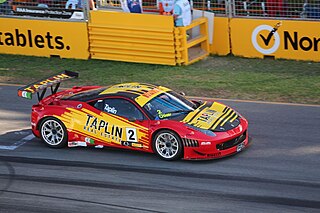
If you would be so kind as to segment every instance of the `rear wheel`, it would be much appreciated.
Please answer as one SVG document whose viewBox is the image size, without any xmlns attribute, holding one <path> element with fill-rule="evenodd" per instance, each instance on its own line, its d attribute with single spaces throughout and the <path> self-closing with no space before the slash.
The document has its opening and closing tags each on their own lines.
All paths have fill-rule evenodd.
<svg viewBox="0 0 320 213">
<path fill-rule="evenodd" d="M 183 152 L 183 148 L 180 137 L 175 133 L 173 131 L 167 130 L 162 130 L 156 134 L 153 140 L 153 148 L 159 157 L 165 160 L 175 160 L 181 158 L 182 152 Z"/>
<path fill-rule="evenodd" d="M 53 148 L 61 148 L 66 146 L 68 141 L 66 128 L 63 123 L 59 120 L 53 117 L 50 117 L 43 120 L 40 126 L 40 132 L 41 138 L 46 145 Z"/>
</svg>

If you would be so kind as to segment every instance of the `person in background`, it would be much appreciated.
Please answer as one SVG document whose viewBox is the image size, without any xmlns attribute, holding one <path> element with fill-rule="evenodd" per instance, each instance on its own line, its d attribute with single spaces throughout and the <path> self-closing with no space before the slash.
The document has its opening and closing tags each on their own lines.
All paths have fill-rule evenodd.
<svg viewBox="0 0 320 213">
<path fill-rule="evenodd" d="M 80 8 L 81 2 L 81 0 L 80 1 L 78 0 L 69 0 L 66 2 L 65 9 L 69 9 L 71 5 L 71 9 L 75 9 Z"/>
<path fill-rule="evenodd" d="M 121 4 L 121 6 L 124 12 L 133 13 L 141 13 L 143 12 L 142 5 L 142 0 L 120 0 Z"/>
<path fill-rule="evenodd" d="M 11 6 L 11 0 L 0 0 L 0 14 L 3 14 L 7 15 L 12 13 Z"/>
<path fill-rule="evenodd" d="M 278 16 L 283 17 L 284 15 L 284 1 L 282 0 L 266 0 L 266 6 L 268 15 L 272 17 Z"/>
<path fill-rule="evenodd" d="M 188 0 L 176 0 L 175 4 L 174 5 L 174 9 L 173 14 L 175 22 L 175 26 L 179 27 L 183 26 L 187 26 L 191 24 L 192 18 L 191 12 L 191 8 L 190 4 Z"/>
<path fill-rule="evenodd" d="M 49 8 L 48 3 L 50 2 L 46 0 L 39 0 L 37 1 L 38 3 L 37 7 L 45 8 Z M 50 3 L 52 3 L 51 0 Z"/>
<path fill-rule="evenodd" d="M 81 9 L 83 8 L 82 4 L 82 0 L 69 0 L 66 2 L 65 9 L 70 9 L 70 5 L 71 7 L 71 9 Z M 95 4 L 93 0 L 88 0 L 89 4 L 89 8 L 92 10 L 96 10 Z"/>
<path fill-rule="evenodd" d="M 161 15 L 171 15 L 173 14 L 174 4 L 174 0 L 159 0 L 159 11 Z"/>
</svg>

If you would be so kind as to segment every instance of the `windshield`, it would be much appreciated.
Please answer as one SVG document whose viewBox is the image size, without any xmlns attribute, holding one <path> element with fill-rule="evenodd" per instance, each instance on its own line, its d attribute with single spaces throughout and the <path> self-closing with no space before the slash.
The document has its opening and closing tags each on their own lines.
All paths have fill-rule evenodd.
<svg viewBox="0 0 320 213">
<path fill-rule="evenodd" d="M 186 99 L 182 96 L 172 91 L 166 93 L 164 93 L 157 96 L 151 100 L 146 104 L 143 107 L 153 119 L 159 120 L 160 119 L 167 119 L 184 113 L 185 114 L 189 112 L 194 110 L 194 108 L 196 108 L 195 104 Z"/>
</svg>

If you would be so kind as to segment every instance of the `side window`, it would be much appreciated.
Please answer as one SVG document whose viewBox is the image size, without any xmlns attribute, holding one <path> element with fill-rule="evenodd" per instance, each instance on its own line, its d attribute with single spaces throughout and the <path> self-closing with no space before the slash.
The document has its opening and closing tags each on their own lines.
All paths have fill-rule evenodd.
<svg viewBox="0 0 320 213">
<path fill-rule="evenodd" d="M 97 108 L 107 113 L 113 114 L 127 118 L 135 118 L 139 120 L 143 120 L 145 119 L 143 115 L 139 109 L 133 104 L 129 101 L 124 99 L 112 98 L 108 98 L 110 99 L 106 99 L 100 102 L 96 102 L 97 106 Z M 102 106 L 101 104 L 102 102 Z"/>
<path fill-rule="evenodd" d="M 101 100 L 100 100 L 93 102 L 89 103 L 90 105 L 101 111 L 103 111 L 103 104 L 104 106 L 103 102 L 105 101 Z"/>
</svg>

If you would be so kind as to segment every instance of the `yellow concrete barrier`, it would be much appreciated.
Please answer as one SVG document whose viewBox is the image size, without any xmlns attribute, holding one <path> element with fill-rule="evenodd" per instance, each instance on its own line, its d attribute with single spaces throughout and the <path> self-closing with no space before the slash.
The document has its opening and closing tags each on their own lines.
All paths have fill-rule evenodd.
<svg viewBox="0 0 320 213">
<path fill-rule="evenodd" d="M 231 35 L 232 53 L 237 56 L 241 56 L 255 58 L 262 58 L 267 56 L 277 58 L 303 60 L 320 61 L 320 34 L 319 36 L 320 28 L 320 22 L 284 20 L 281 21 L 277 20 L 244 19 L 239 18 L 235 18 L 230 20 Z"/>
<path fill-rule="evenodd" d="M 173 33 L 174 29 L 173 17 L 169 16 L 162 16 L 154 14 L 137 14 L 109 11 L 90 11 L 89 34 L 90 52 L 91 58 L 99 59 L 114 60 L 132 62 L 149 63 L 171 65 L 176 65 L 176 57 L 174 39 Z"/>
<path fill-rule="evenodd" d="M 11 18 L 1 18 L 0 33 L 0 53 L 9 54 L 14 54 L 38 56 L 43 56 L 47 57 L 54 56 L 58 56 L 62 58 L 67 58 L 88 59 L 89 55 L 88 44 L 87 24 L 84 22 L 66 22 L 60 21 L 38 20 L 17 19 Z"/>
<path fill-rule="evenodd" d="M 229 18 L 225 17 L 219 17 L 215 16 L 214 18 L 213 27 L 213 34 L 212 43 L 210 46 L 210 53 L 220 55 L 228 55 L 230 52 L 230 48 L 229 29 Z"/>
<path fill-rule="evenodd" d="M 177 57 L 177 63 L 179 64 L 188 65 L 200 60 L 208 56 L 209 54 L 209 48 L 208 27 L 208 23 L 206 17 L 202 17 L 194 20 L 192 22 L 189 26 L 183 27 L 175 27 L 175 38 Z M 193 38 L 189 39 L 188 32 L 196 27 L 200 28 L 198 35 Z"/>
</svg>

